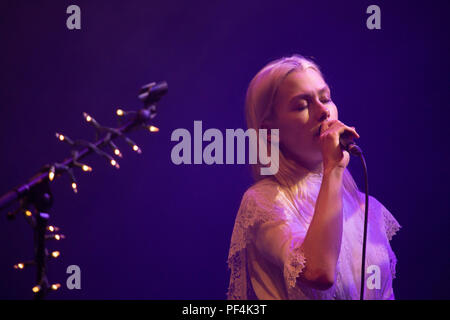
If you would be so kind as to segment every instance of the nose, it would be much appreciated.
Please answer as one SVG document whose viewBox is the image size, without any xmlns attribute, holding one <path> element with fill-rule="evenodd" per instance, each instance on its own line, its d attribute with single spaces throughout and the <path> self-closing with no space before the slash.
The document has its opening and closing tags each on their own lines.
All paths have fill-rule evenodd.
<svg viewBox="0 0 450 320">
<path fill-rule="evenodd" d="M 319 118 L 319 122 L 322 122 L 326 120 L 330 117 L 330 110 L 325 106 L 321 104 L 320 105 Z"/>
</svg>

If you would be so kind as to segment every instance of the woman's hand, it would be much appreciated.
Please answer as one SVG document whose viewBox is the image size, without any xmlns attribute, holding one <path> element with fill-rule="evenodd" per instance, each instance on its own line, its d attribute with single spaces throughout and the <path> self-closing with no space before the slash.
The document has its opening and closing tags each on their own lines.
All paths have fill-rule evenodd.
<svg viewBox="0 0 450 320">
<path fill-rule="evenodd" d="M 338 168 L 346 168 L 349 162 L 350 158 L 349 153 L 341 148 L 339 140 L 340 136 L 343 132 L 349 132 L 353 137 L 358 138 L 360 137 L 356 131 L 354 127 L 348 127 L 338 120 L 330 120 L 326 121 L 322 124 L 319 138 L 321 150 L 323 158 L 323 164 L 324 172 Z"/>
</svg>

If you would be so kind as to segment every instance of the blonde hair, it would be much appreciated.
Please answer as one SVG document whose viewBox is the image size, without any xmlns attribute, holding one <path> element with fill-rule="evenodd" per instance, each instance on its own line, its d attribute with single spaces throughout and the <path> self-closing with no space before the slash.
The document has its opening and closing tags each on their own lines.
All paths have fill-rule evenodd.
<svg viewBox="0 0 450 320">
<path fill-rule="evenodd" d="M 269 119 L 274 116 L 275 104 L 279 88 L 284 79 L 292 72 L 297 71 L 302 71 L 310 68 L 316 71 L 324 78 L 319 66 L 311 60 L 296 54 L 289 57 L 285 57 L 272 61 L 262 68 L 252 79 L 247 90 L 245 105 L 245 115 L 248 129 L 253 128 L 258 132 L 264 121 Z M 283 188 L 287 190 L 291 197 L 299 193 L 298 186 L 296 178 L 308 173 L 308 170 L 293 160 L 286 157 L 280 148 L 279 153 L 278 172 L 273 176 Z M 343 185 L 359 203 L 358 189 L 356 184 L 349 171 L 345 169 L 343 180 Z M 252 172 L 254 180 L 257 181 L 267 177 L 260 174 L 260 170 L 263 166 L 258 159 L 257 163 L 251 165 Z M 263 140 L 259 141 L 259 135 L 258 136 L 257 146 L 267 143 Z M 272 158 L 271 161 L 277 160 Z"/>
</svg>

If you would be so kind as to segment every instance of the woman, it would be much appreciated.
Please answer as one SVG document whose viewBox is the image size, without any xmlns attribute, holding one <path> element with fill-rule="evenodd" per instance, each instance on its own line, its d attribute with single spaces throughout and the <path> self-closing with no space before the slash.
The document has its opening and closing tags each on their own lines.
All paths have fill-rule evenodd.
<svg viewBox="0 0 450 320">
<path fill-rule="evenodd" d="M 252 166 L 256 183 L 245 192 L 236 219 L 231 241 L 228 263 L 231 270 L 228 299 L 360 299 L 360 285 L 364 210 L 365 203 L 364 194 L 359 191 L 347 168 L 350 158 L 348 153 L 339 147 L 339 135 L 345 133 L 360 138 L 354 127 L 348 127 L 338 120 L 338 111 L 330 96 L 330 88 L 326 84 L 319 68 L 314 62 L 298 55 L 274 61 L 265 66 L 251 81 L 246 95 L 246 113 L 247 127 L 255 129 L 279 129 L 279 136 L 268 136 L 268 140 L 279 141 L 279 170 L 272 176 L 260 176 L 261 163 Z M 365 299 L 394 299 L 392 281 L 395 276 L 396 257 L 390 246 L 389 242 L 400 226 L 387 209 L 373 197 L 370 197 L 366 258 L 366 273 Z"/>
</svg>

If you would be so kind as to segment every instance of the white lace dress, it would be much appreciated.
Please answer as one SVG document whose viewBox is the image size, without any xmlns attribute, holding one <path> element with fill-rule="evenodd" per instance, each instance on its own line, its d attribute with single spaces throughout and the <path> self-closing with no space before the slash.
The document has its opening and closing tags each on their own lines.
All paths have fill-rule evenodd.
<svg viewBox="0 0 450 320">
<path fill-rule="evenodd" d="M 360 293 L 362 244 L 363 240 L 364 194 L 360 192 L 361 206 L 343 187 L 343 230 L 340 253 L 338 258 L 336 280 L 329 290 L 317 290 L 297 284 L 296 279 L 307 263 L 301 250 L 301 246 L 312 218 L 316 201 L 322 181 L 322 174 L 310 173 L 301 182 L 301 193 L 295 200 L 301 213 L 296 209 L 276 180 L 272 178 L 263 179 L 248 189 L 243 196 L 235 222 L 228 259 L 228 265 L 231 271 L 229 287 L 227 295 L 228 299 L 258 299 L 262 300 L 277 299 L 359 299 Z M 365 286 L 364 299 L 394 299 L 392 281 L 395 276 L 396 257 L 389 242 L 400 226 L 388 210 L 374 198 L 369 196 L 369 215 L 366 254 L 366 282 L 372 274 L 380 280 L 370 287 Z"/>
</svg>

